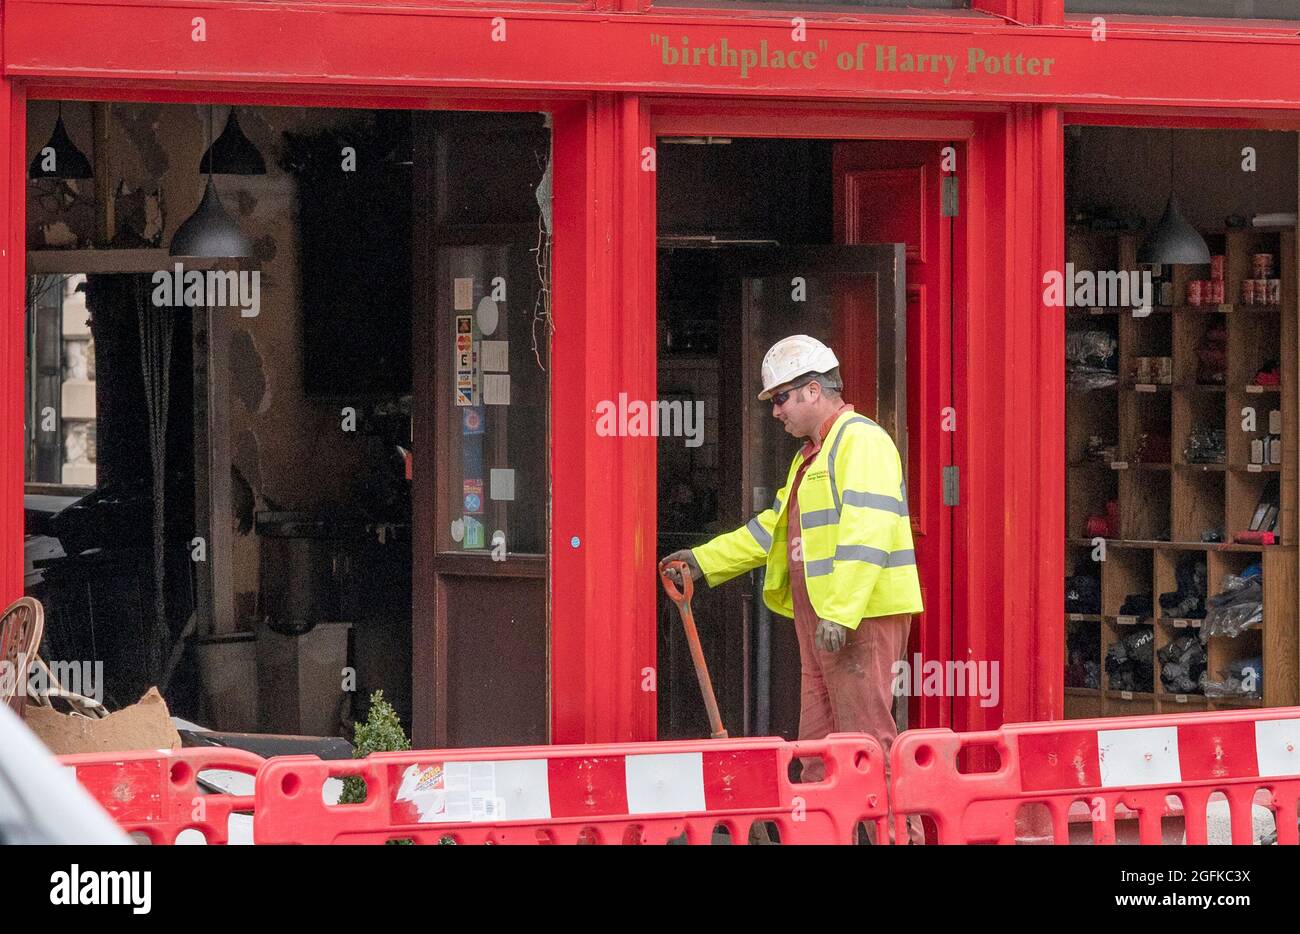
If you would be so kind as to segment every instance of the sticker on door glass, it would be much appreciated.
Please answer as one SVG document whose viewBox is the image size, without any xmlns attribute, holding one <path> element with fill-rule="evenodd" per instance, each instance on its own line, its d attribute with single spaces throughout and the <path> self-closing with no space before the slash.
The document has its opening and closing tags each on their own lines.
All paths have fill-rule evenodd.
<svg viewBox="0 0 1300 934">
<path fill-rule="evenodd" d="M 464 513 L 469 514 L 481 514 L 483 510 L 483 482 L 482 478 L 472 479 L 466 478 L 463 482 L 463 491 Z"/>
</svg>

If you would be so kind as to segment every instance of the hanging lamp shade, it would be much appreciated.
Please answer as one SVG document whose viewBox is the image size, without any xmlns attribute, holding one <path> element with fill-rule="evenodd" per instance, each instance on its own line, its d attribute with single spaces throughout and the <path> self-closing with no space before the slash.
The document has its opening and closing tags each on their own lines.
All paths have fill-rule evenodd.
<svg viewBox="0 0 1300 934">
<path fill-rule="evenodd" d="M 201 159 L 199 172 L 203 174 L 266 175 L 265 160 L 252 142 L 245 136 L 237 120 L 235 110 L 232 106 L 223 133 L 216 138 Z"/>
<path fill-rule="evenodd" d="M 1211 254 L 1205 239 L 1183 217 L 1178 209 L 1176 197 L 1171 193 L 1161 220 L 1143 242 L 1137 257 L 1139 264 L 1208 264 L 1211 260 Z"/>
<path fill-rule="evenodd" d="M 252 256 L 252 246 L 236 222 L 223 207 L 210 174 L 201 201 L 196 210 L 177 230 L 172 239 L 169 250 L 171 256 L 218 258 L 239 258 Z"/>
<path fill-rule="evenodd" d="M 88 158 L 77 148 L 68 135 L 60 113 L 48 142 L 37 153 L 29 167 L 29 179 L 93 179 L 93 170 Z"/>
</svg>

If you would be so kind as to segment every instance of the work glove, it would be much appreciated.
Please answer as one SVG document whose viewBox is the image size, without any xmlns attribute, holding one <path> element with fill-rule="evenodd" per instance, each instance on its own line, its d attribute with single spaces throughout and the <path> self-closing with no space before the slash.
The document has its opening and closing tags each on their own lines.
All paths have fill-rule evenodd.
<svg viewBox="0 0 1300 934">
<path fill-rule="evenodd" d="M 815 633 L 815 642 L 818 648 L 825 652 L 832 653 L 839 651 L 846 643 L 849 630 L 844 626 L 835 622 L 823 619 L 819 623 Z"/>
<path fill-rule="evenodd" d="M 684 549 L 672 553 L 664 557 L 659 563 L 659 571 L 663 572 L 666 564 L 673 561 L 683 561 L 689 566 L 693 581 L 702 578 L 703 573 L 690 549 Z M 668 577 L 680 588 L 684 586 L 679 569 L 668 570 Z"/>
</svg>

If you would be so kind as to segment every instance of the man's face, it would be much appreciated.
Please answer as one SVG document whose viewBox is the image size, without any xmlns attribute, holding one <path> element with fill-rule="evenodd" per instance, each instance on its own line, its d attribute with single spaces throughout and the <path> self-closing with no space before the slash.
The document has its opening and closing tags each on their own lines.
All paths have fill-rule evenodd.
<svg viewBox="0 0 1300 934">
<path fill-rule="evenodd" d="M 817 413 L 817 402 L 820 397 L 820 383 L 812 382 L 781 387 L 772 395 L 773 416 L 782 422 L 786 432 L 797 438 L 811 437 L 817 426 L 819 419 Z"/>
</svg>

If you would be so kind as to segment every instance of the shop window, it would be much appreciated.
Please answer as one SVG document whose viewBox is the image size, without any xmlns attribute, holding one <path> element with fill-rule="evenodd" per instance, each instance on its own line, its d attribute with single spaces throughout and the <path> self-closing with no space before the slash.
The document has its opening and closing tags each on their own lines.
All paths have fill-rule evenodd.
<svg viewBox="0 0 1300 934">
<path fill-rule="evenodd" d="M 1298 629 L 1293 568 L 1297 541 L 1295 471 L 1297 290 L 1296 137 L 1293 133 L 1071 127 L 1066 135 L 1066 266 L 1060 291 L 1043 295 L 1050 310 L 1063 312 L 1066 325 L 1064 707 L 1066 718 L 1171 713 L 1295 704 L 1298 690 L 1285 648 Z"/>
<path fill-rule="evenodd" d="M 26 432 L 27 436 L 25 477 L 28 483 L 75 488 L 93 488 L 96 484 L 96 414 L 94 341 L 91 335 L 85 301 L 85 275 L 40 275 L 29 278 L 27 300 Z"/>
<path fill-rule="evenodd" d="M 1154 16 L 1179 16 L 1256 19 L 1293 20 L 1300 19 L 1300 9 L 1293 0 L 1066 0 L 1066 11 L 1076 13 L 1115 13 Z"/>
</svg>

